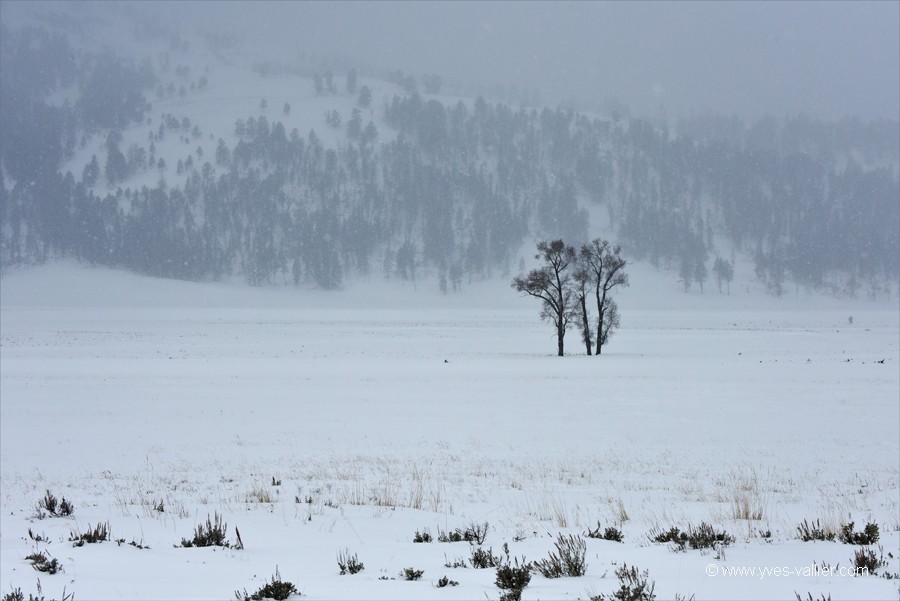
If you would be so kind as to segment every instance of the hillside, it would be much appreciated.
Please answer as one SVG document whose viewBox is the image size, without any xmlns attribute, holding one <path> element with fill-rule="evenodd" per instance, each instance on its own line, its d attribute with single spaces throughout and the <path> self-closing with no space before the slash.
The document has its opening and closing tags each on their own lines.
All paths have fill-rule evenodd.
<svg viewBox="0 0 900 601">
<path fill-rule="evenodd" d="M 152 19 L 129 5 L 40 5 L 12 4 L 3 7 L 3 122 L 0 262 L 3 268 L 66 258 L 163 277 L 202 281 L 240 278 L 253 283 L 340 288 L 357 278 L 420 282 L 449 293 L 480 280 L 509 277 L 530 263 L 534 241 L 561 237 L 574 244 L 600 236 L 621 242 L 627 257 L 669 272 L 685 291 L 718 288 L 712 268 L 721 261 L 755 280 L 775 298 L 800 289 L 838 297 L 894 298 L 900 269 L 900 155 L 897 122 L 848 119 L 830 123 L 798 116 L 747 123 L 706 114 L 672 121 L 580 114 L 568 109 L 519 105 L 448 95 L 438 75 L 421 76 L 360 67 L 350 61 L 304 53 L 274 57 L 245 43 L 234 32 L 190 31 Z"/>
</svg>

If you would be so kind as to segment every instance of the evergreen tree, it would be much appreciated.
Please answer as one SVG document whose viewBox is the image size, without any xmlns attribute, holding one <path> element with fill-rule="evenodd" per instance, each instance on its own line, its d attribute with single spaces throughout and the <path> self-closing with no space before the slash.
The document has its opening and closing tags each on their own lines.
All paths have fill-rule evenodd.
<svg viewBox="0 0 900 601">
<path fill-rule="evenodd" d="M 96 155 L 92 155 L 91 161 L 85 166 L 82 175 L 82 181 L 86 187 L 90 187 L 94 186 L 98 179 L 100 171 L 98 161 Z"/>
<path fill-rule="evenodd" d="M 365 85 L 360 88 L 359 96 L 357 102 L 359 106 L 363 108 L 367 108 L 370 106 L 372 99 L 372 90 L 367 86 Z"/>
<path fill-rule="evenodd" d="M 722 293 L 722 283 L 724 280 L 727 284 L 728 292 L 730 295 L 730 284 L 733 278 L 733 267 L 730 262 L 717 256 L 714 262 L 713 271 L 716 277 L 719 292 Z"/>
</svg>

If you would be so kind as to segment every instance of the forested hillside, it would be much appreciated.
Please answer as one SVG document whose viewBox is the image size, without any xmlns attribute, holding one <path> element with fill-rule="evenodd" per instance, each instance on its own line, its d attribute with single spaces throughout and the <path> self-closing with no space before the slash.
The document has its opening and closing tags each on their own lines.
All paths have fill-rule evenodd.
<svg viewBox="0 0 900 601">
<path fill-rule="evenodd" d="M 210 56 L 223 56 L 230 44 L 226 37 L 195 41 L 143 31 L 142 35 L 165 51 L 148 51 L 145 58 L 82 49 L 51 26 L 10 29 L 5 24 L 0 39 L 0 141 L 0 261 L 4 268 L 67 257 L 158 276 L 204 281 L 237 275 L 254 284 L 314 285 L 336 290 L 344 279 L 364 276 L 430 281 L 449 293 L 471 280 L 516 273 L 535 240 L 561 237 L 574 243 L 595 237 L 600 229 L 620 241 L 626 256 L 666 268 L 688 289 L 728 275 L 739 256 L 751 258 L 757 276 L 775 296 L 783 293 L 788 280 L 836 294 L 884 296 L 900 274 L 900 189 L 898 175 L 900 128 L 896 121 L 817 121 L 801 115 L 752 122 L 712 115 L 675 120 L 628 118 L 441 95 L 441 78 L 404 75 L 281 68 L 265 63 L 245 70 L 254 80 L 288 82 L 310 100 L 292 103 L 255 89 L 255 111 L 224 116 L 214 100 L 221 83 L 216 63 L 190 68 L 193 49 L 202 43 Z M 318 125 L 302 132 L 289 124 L 292 117 L 313 110 Z M 214 111 L 230 124 L 226 131 L 206 128 L 202 116 Z"/>
</svg>

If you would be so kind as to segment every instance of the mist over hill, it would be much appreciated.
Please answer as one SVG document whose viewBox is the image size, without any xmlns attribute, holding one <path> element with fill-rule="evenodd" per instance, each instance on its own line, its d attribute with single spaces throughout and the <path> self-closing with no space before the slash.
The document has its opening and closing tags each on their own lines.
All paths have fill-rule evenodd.
<svg viewBox="0 0 900 601">
<path fill-rule="evenodd" d="M 337 290 L 356 277 L 425 282 L 449 294 L 475 280 L 512 276 L 532 257 L 534 240 L 560 237 L 574 244 L 600 236 L 618 241 L 629 259 L 646 261 L 678 279 L 685 289 L 722 290 L 722 264 L 749 269 L 771 295 L 781 296 L 789 282 L 836 295 L 881 298 L 891 294 L 900 273 L 900 126 L 896 117 L 873 111 L 837 118 L 795 112 L 785 116 L 739 117 L 729 112 L 689 111 L 641 116 L 620 101 L 590 98 L 546 105 L 538 88 L 485 84 L 474 66 L 472 82 L 434 70 L 415 72 L 320 48 L 302 39 L 268 48 L 242 30 L 225 28 L 219 17 L 199 27 L 196 14 L 213 5 L 188 5 L 183 23 L 176 11 L 133 3 L 3 3 L 0 44 L 0 264 L 3 268 L 66 258 L 163 277 L 202 281 L 238 276 L 253 284 L 308 285 Z"/>
</svg>

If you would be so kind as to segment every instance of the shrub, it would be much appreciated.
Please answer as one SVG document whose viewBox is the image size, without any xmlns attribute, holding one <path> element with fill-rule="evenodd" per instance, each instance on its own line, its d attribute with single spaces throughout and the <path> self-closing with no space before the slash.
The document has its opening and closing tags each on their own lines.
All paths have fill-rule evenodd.
<svg viewBox="0 0 900 601">
<path fill-rule="evenodd" d="M 841 525 L 841 531 L 838 537 L 840 541 L 845 544 L 860 545 L 869 545 L 877 543 L 879 539 L 879 527 L 873 523 L 868 523 L 862 532 L 853 532 L 854 522 Z"/>
<path fill-rule="evenodd" d="M 586 541 L 580 536 L 573 535 L 565 536 L 560 533 L 555 544 L 557 552 L 551 552 L 549 558 L 535 562 L 534 567 L 547 578 L 556 578 L 564 576 L 574 577 L 583 576 L 586 571 Z"/>
<path fill-rule="evenodd" d="M 818 597 L 813 597 L 812 593 L 807 592 L 807 598 L 805 599 L 798 593 L 795 590 L 795 596 L 797 601 L 831 601 L 830 592 L 827 596 L 823 593 Z"/>
<path fill-rule="evenodd" d="M 649 572 L 645 570 L 641 572 L 635 566 L 629 567 L 625 564 L 616 569 L 615 573 L 620 585 L 619 589 L 609 597 L 603 594 L 591 596 L 591 601 L 653 601 L 656 597 L 654 592 L 655 588 L 655 582 L 649 581 Z"/>
<path fill-rule="evenodd" d="M 256 592 L 248 595 L 246 588 L 242 591 L 235 590 L 236 601 L 261 601 L 265 599 L 273 599 L 280 601 L 287 599 L 292 595 L 299 593 L 294 584 L 287 581 L 282 581 L 277 565 L 276 570 L 271 582 L 268 582 Z"/>
<path fill-rule="evenodd" d="M 70 536 L 69 541 L 72 542 L 74 547 L 81 547 L 86 543 L 97 543 L 109 540 L 109 524 L 108 523 L 99 523 L 95 528 L 91 529 L 89 524 L 87 531 L 77 536 L 74 535 Z"/>
<path fill-rule="evenodd" d="M 25 559 L 32 562 L 32 567 L 37 571 L 47 573 L 53 575 L 62 570 L 62 564 L 55 558 L 51 558 L 44 552 L 37 552 L 25 557 Z"/>
<path fill-rule="evenodd" d="M 432 543 L 432 537 L 426 528 L 423 533 L 416 530 L 413 540 L 414 543 Z"/>
<path fill-rule="evenodd" d="M 879 555 L 876 555 L 874 551 L 871 547 L 861 547 L 855 551 L 853 556 L 851 557 L 851 561 L 856 570 L 856 575 L 875 575 L 878 569 L 887 565 L 883 557 L 883 549 L 879 548 Z"/>
<path fill-rule="evenodd" d="M 668 531 L 655 533 L 651 531 L 650 537 L 653 542 L 662 543 L 671 543 L 682 550 L 686 547 L 688 538 L 686 533 L 680 531 L 679 528 L 673 526 Z"/>
<path fill-rule="evenodd" d="M 588 529 L 585 535 L 589 538 L 599 539 L 619 542 L 623 542 L 623 535 L 621 531 L 613 527 L 607 527 L 602 533 L 599 521 L 595 530 Z"/>
<path fill-rule="evenodd" d="M 47 489 L 45 495 L 38 503 L 36 512 L 36 516 L 40 519 L 45 518 L 44 510 L 51 516 L 56 517 L 66 517 L 71 515 L 74 511 L 74 505 L 63 497 L 60 501 Z"/>
<path fill-rule="evenodd" d="M 454 560 L 450 561 L 445 554 L 445 562 L 444 567 L 449 568 L 467 568 L 468 566 L 464 558 L 460 557 L 456 557 Z"/>
<path fill-rule="evenodd" d="M 448 586 L 459 586 L 459 581 L 449 580 L 446 575 L 437 581 L 436 587 L 441 588 Z"/>
<path fill-rule="evenodd" d="M 493 555 L 492 548 L 485 550 L 481 547 L 472 547 L 471 556 L 469 561 L 473 568 L 480 569 L 496 567 L 501 564 L 501 558 Z"/>
<path fill-rule="evenodd" d="M 199 547 L 220 546 L 228 548 L 230 544 L 226 539 L 227 525 L 222 519 L 221 515 L 216 512 L 212 521 L 207 515 L 206 524 L 201 523 L 195 529 L 193 537 L 190 541 L 183 538 L 181 542 L 181 547 Z"/>
<path fill-rule="evenodd" d="M 463 540 L 481 546 L 485 541 L 490 527 L 488 522 L 479 523 L 471 522 L 462 533 Z"/>
<path fill-rule="evenodd" d="M 464 529 L 458 528 L 451 532 L 446 532 L 438 529 L 437 541 L 443 543 L 464 542 L 462 541 L 473 543 L 479 546 L 483 544 L 485 540 L 490 527 L 488 522 L 480 523 L 472 522 Z"/>
<path fill-rule="evenodd" d="M 734 542 L 734 537 L 724 531 L 718 532 L 709 524 L 704 522 L 695 528 L 689 524 L 687 532 L 683 532 L 678 528 L 674 526 L 667 531 L 655 533 L 651 532 L 650 537 L 652 541 L 659 543 L 672 543 L 675 551 L 683 551 L 688 546 L 692 549 L 702 549 L 713 548 L 717 546 L 726 546 Z"/>
<path fill-rule="evenodd" d="M 822 541 L 835 541 L 835 532 L 821 528 L 818 518 L 814 524 L 810 524 L 805 520 L 797 527 L 798 533 L 798 537 L 805 542 L 821 540 Z"/>
<path fill-rule="evenodd" d="M 438 534 L 437 538 L 438 542 L 445 543 L 449 543 L 460 542 L 464 541 L 463 535 L 461 530 L 457 529 L 449 533 L 438 529 Z"/>
<path fill-rule="evenodd" d="M 425 572 L 422 570 L 417 570 L 411 567 L 407 567 L 400 574 L 405 580 L 410 581 L 415 581 L 420 579 Z"/>
<path fill-rule="evenodd" d="M 2 596 L 2 601 L 26 601 L 21 588 L 16 588 L 9 593 Z M 27 601 L 44 601 L 44 597 L 41 593 L 40 583 L 38 581 L 38 594 L 42 596 L 35 596 L 29 593 Z M 64 587 L 59 601 L 74 601 L 74 593 L 67 594 Z"/>
<path fill-rule="evenodd" d="M 364 564 L 358 560 L 357 554 L 350 554 L 349 549 L 345 549 L 344 551 L 338 553 L 337 561 L 340 571 L 340 575 L 344 575 L 348 573 L 352 575 L 364 570 Z"/>
<path fill-rule="evenodd" d="M 2 601 L 25 601 L 25 597 L 20 588 L 17 588 L 6 594 L 2 597 Z M 29 601 L 33 601 L 33 597 L 29 594 Z"/>
<path fill-rule="evenodd" d="M 697 549 L 714 548 L 716 545 L 727 546 L 735 541 L 733 536 L 724 531 L 718 533 L 709 523 L 703 522 L 695 529 L 689 525 L 688 530 L 688 544 L 693 549 Z"/>
<path fill-rule="evenodd" d="M 523 556 L 521 564 L 517 557 L 513 562 L 509 562 L 508 546 L 504 545 L 504 549 L 507 555 L 507 561 L 502 565 L 497 568 L 495 584 L 500 589 L 505 591 L 500 598 L 501 601 L 519 601 L 524 588 L 528 586 L 531 578 L 531 564 L 526 562 Z"/>
</svg>

